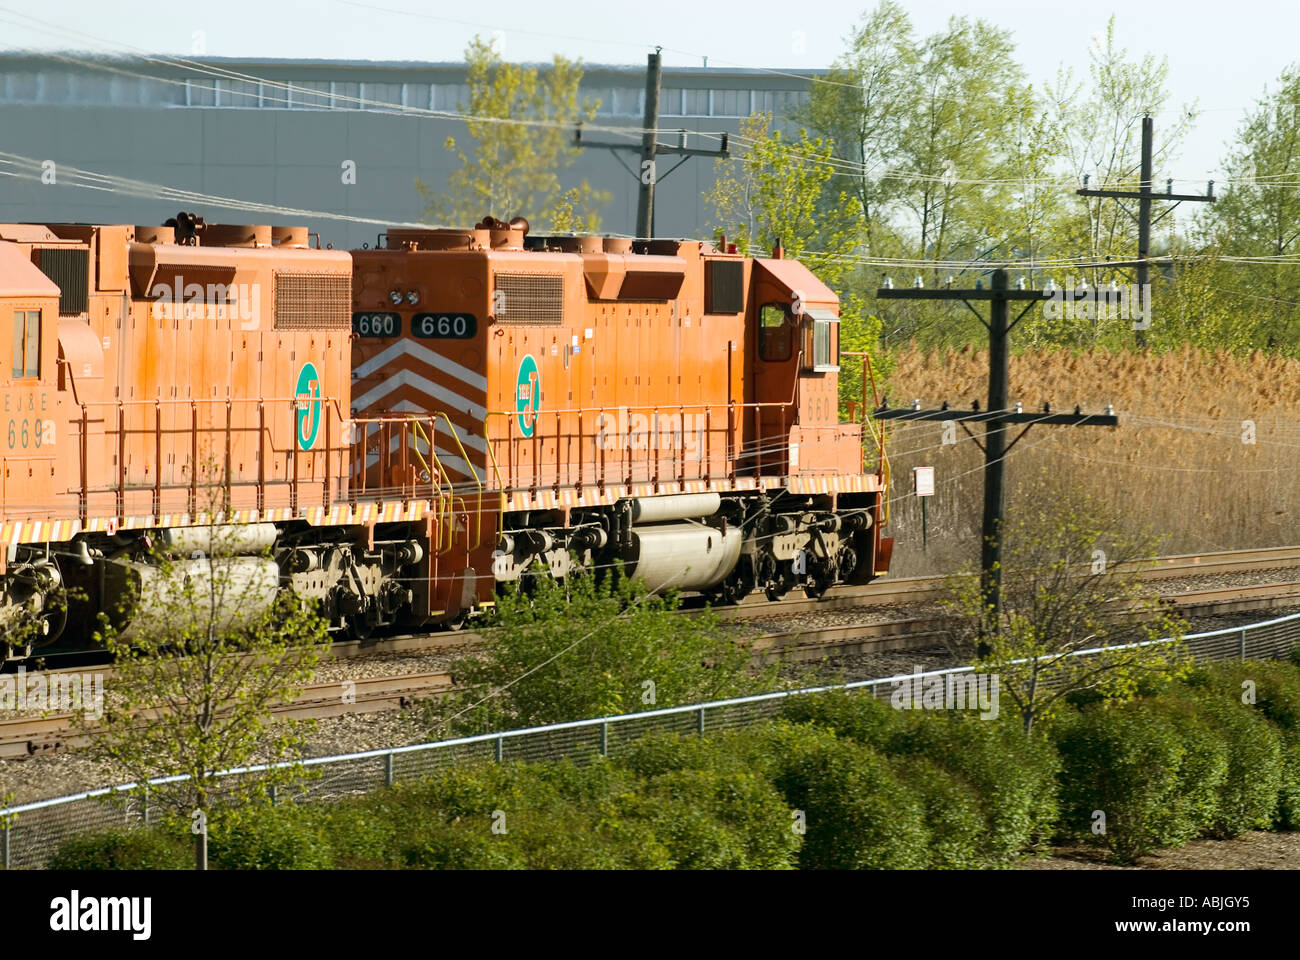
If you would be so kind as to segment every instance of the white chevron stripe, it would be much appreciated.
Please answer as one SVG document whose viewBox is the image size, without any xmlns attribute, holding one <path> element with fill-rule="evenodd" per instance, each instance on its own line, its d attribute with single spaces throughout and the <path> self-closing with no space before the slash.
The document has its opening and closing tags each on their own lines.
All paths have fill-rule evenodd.
<svg viewBox="0 0 1300 960">
<path fill-rule="evenodd" d="M 435 443 L 434 452 L 444 469 L 459 473 L 468 478 L 474 475 L 470 470 L 470 466 L 465 460 L 454 453 L 444 449 Z M 390 441 L 390 453 L 397 453 L 400 448 L 400 437 L 393 437 Z"/>
<path fill-rule="evenodd" d="M 383 368 L 400 356 L 408 355 L 418 359 L 458 379 L 480 391 L 486 392 L 487 384 L 485 376 L 456 363 L 413 340 L 404 339 L 398 341 L 354 369 L 354 379 L 362 379 Z"/>
<path fill-rule="evenodd" d="M 486 442 L 484 438 L 473 433 L 457 431 L 462 444 L 481 453 L 486 454 L 487 450 Z M 408 400 L 403 400 L 393 406 L 393 411 L 425 413 L 418 405 Z M 447 432 L 447 422 L 440 419 L 435 422 L 435 431 Z"/>
<path fill-rule="evenodd" d="M 476 419 L 485 420 L 487 411 L 485 407 L 459 396 L 412 371 L 403 369 L 395 373 L 382 383 L 353 401 L 353 408 L 362 414 L 375 405 L 384 397 L 404 385 L 410 385 L 445 404 L 450 408 L 459 412 L 467 412 Z"/>
<path fill-rule="evenodd" d="M 455 474 L 468 480 L 472 480 L 474 473 L 467 461 L 435 446 L 434 450 L 445 472 Z M 375 466 L 379 461 L 379 455 L 370 453 L 367 457 L 367 466 Z M 478 477 L 482 478 L 481 471 Z"/>
</svg>

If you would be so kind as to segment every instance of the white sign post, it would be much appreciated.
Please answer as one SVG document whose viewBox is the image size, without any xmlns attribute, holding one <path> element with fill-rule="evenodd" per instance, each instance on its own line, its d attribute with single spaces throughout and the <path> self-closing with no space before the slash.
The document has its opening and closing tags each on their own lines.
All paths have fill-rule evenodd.
<svg viewBox="0 0 1300 960">
<path fill-rule="evenodd" d="M 935 490 L 934 475 L 934 468 L 930 466 L 913 468 L 914 484 L 914 492 L 921 502 L 923 543 L 923 551 L 928 550 L 927 498 L 934 495 Z"/>
</svg>

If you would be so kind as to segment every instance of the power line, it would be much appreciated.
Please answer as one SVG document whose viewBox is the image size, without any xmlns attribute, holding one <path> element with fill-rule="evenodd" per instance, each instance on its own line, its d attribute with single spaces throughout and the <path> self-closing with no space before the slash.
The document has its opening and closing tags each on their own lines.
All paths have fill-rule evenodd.
<svg viewBox="0 0 1300 960">
<path fill-rule="evenodd" d="M 1149 287 L 1150 228 L 1184 201 L 1214 203 L 1213 180 L 1209 181 L 1206 194 L 1172 194 L 1172 179 L 1164 196 L 1153 192 L 1151 188 L 1153 172 L 1153 118 L 1148 114 L 1142 119 L 1140 175 L 1140 186 L 1136 192 L 1111 189 L 1088 189 L 1086 176 L 1084 188 L 1077 191 L 1079 196 L 1118 199 L 1137 199 L 1139 204 L 1136 220 L 1138 226 L 1137 265 L 1137 281 L 1139 290 L 1144 297 Z M 1151 322 L 1148 315 L 1133 325 L 1138 346 L 1146 346 L 1145 331 Z M 1175 203 L 1153 221 L 1152 216 L 1152 202 L 1157 199 Z"/>
<path fill-rule="evenodd" d="M 986 610 L 996 619 L 1001 606 L 1001 562 L 1005 500 L 1005 458 L 1034 423 L 1115 426 L 1118 421 L 1108 406 L 1105 415 L 1084 415 L 1078 408 L 1071 414 L 1009 412 L 1010 331 L 1043 296 L 1039 291 L 1009 289 L 1007 270 L 999 268 L 993 272 L 991 287 L 969 290 L 884 287 L 876 291 L 878 299 L 959 300 L 978 317 L 989 333 L 989 383 L 987 412 L 880 408 L 874 412 L 875 419 L 954 421 L 967 430 L 966 422 L 983 422 L 985 426 L 984 442 L 980 446 L 985 455 L 984 503 L 981 540 L 981 594 Z M 970 304 L 970 300 L 990 302 L 990 318 L 987 322 Z M 1008 445 L 1005 440 L 1008 424 L 1025 424 L 1023 431 Z M 1014 321 L 1009 320 L 1008 304 L 1016 300 L 1027 304 Z"/>
</svg>

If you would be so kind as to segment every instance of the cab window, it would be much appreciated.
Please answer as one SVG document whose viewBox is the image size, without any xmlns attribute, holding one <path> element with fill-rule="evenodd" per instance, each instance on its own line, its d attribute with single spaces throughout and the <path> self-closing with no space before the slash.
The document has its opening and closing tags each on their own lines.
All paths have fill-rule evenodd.
<svg viewBox="0 0 1300 960">
<path fill-rule="evenodd" d="M 13 336 L 12 375 L 15 379 L 40 377 L 40 310 L 24 311 L 18 310 L 13 313 Z"/>
<path fill-rule="evenodd" d="M 788 360 L 791 356 L 794 338 L 794 322 L 787 306 L 780 304 L 767 304 L 759 309 L 759 355 L 762 360 L 768 362 L 780 362 Z"/>
<path fill-rule="evenodd" d="M 838 338 L 833 327 L 838 326 L 838 318 L 828 311 L 815 308 L 807 314 L 805 353 L 804 365 L 817 372 L 838 372 Z"/>
</svg>

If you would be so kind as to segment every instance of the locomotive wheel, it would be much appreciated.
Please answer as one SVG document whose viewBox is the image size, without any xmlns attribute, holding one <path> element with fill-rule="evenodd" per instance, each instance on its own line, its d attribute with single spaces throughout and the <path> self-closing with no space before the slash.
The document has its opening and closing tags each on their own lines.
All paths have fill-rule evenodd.
<svg viewBox="0 0 1300 960">
<path fill-rule="evenodd" d="M 852 576 L 858 565 L 858 556 L 856 551 L 852 547 L 844 546 L 839 552 L 837 557 L 838 579 L 845 580 Z"/>
<path fill-rule="evenodd" d="M 777 571 L 774 579 L 765 589 L 765 594 L 769 601 L 779 601 L 795 584 L 795 579 L 789 561 L 777 563 Z"/>
<path fill-rule="evenodd" d="M 62 635 L 68 621 L 67 595 L 65 590 L 62 589 L 46 598 L 53 601 L 39 618 L 36 633 L 27 644 L 28 656 L 33 648 L 38 649 L 55 643 Z"/>
<path fill-rule="evenodd" d="M 750 593 L 750 588 L 739 579 L 733 575 L 709 593 L 710 604 L 733 606 L 738 604 Z"/>
<path fill-rule="evenodd" d="M 804 585 L 804 592 L 807 597 L 813 599 L 820 599 L 829 587 L 833 585 L 836 579 L 834 565 L 824 561 L 809 564 L 809 573 Z"/>
<path fill-rule="evenodd" d="M 370 639 L 377 624 L 373 606 L 369 606 L 364 613 L 346 617 L 345 630 L 352 639 L 362 642 Z"/>
</svg>

